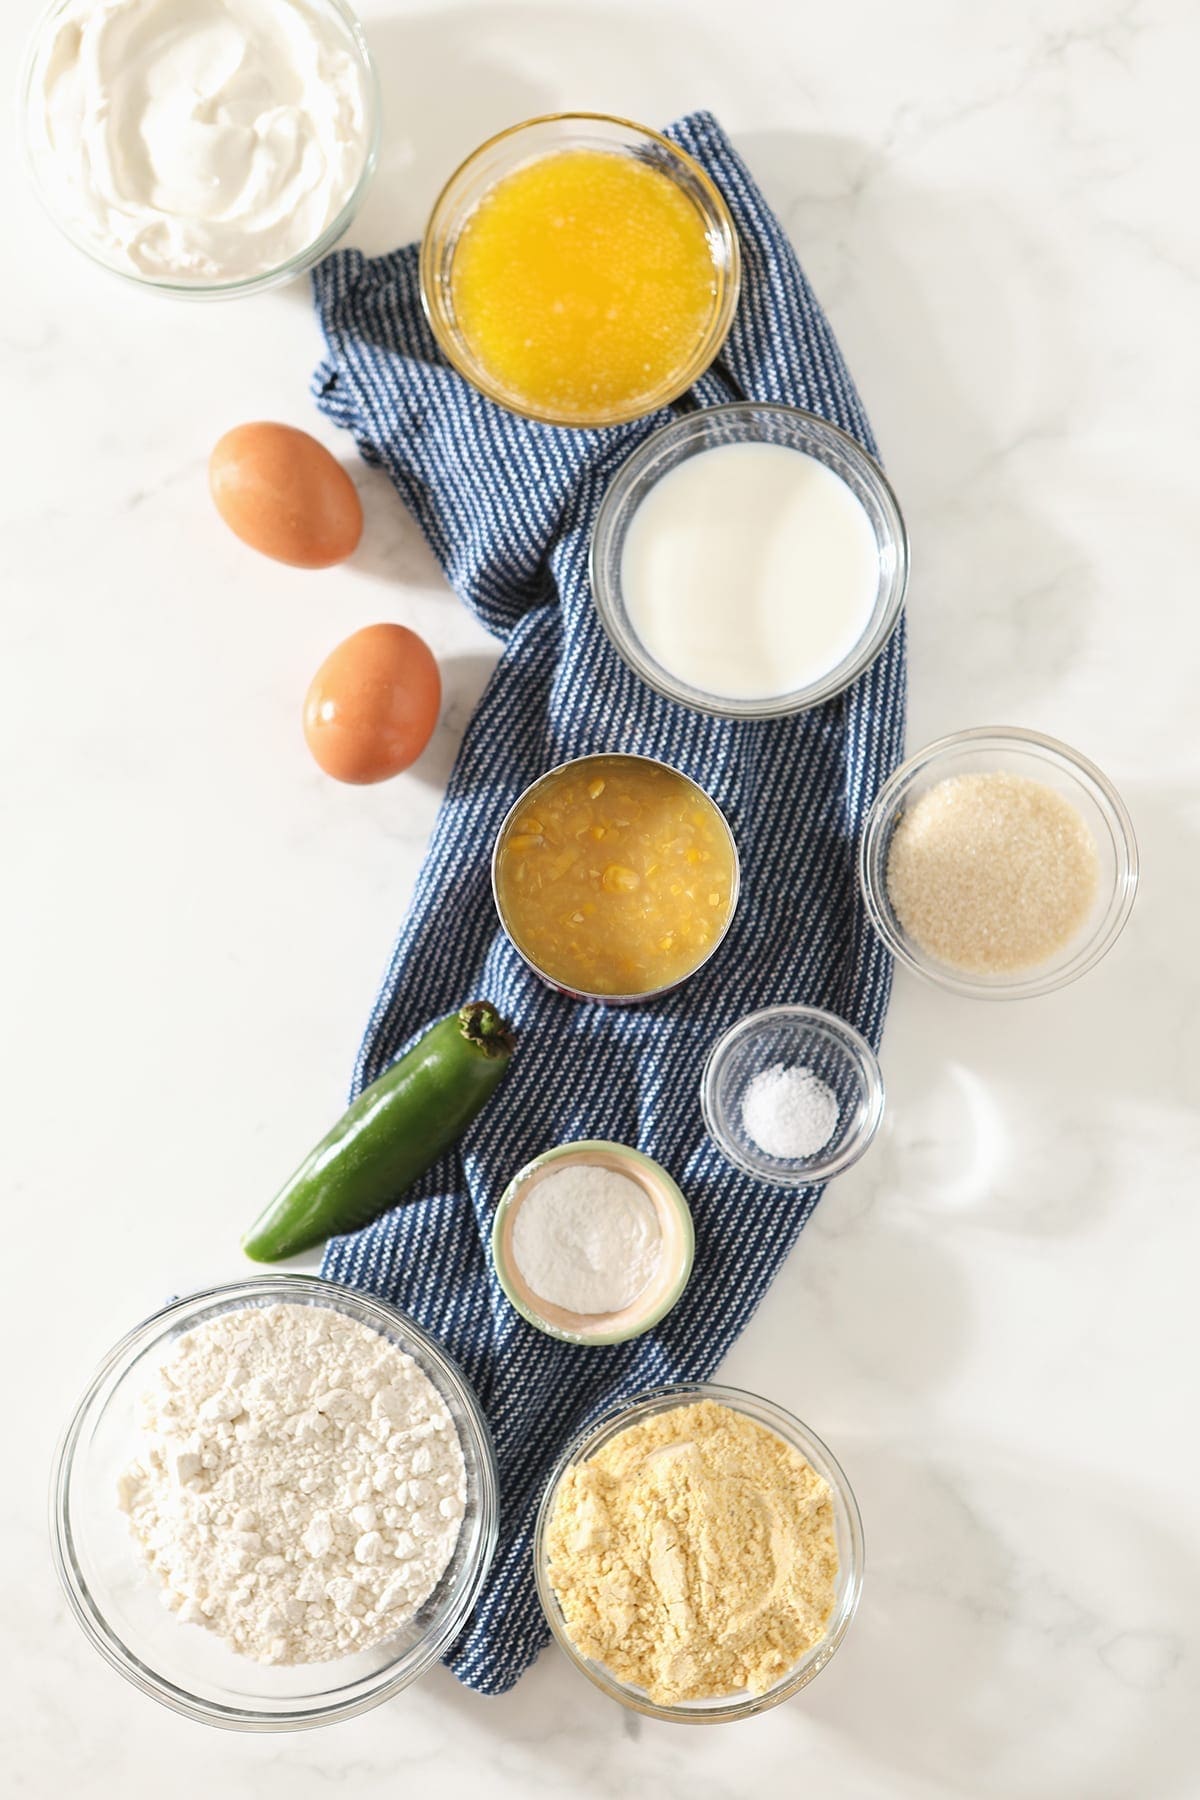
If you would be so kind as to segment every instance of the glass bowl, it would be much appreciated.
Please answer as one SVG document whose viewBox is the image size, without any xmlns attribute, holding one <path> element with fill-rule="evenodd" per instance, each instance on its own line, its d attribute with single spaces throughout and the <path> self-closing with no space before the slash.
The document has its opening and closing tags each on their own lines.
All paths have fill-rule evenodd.
<svg viewBox="0 0 1200 1800">
<path fill-rule="evenodd" d="M 864 1538 L 857 1502 L 843 1470 L 821 1440 L 796 1418 L 774 1403 L 744 1391 L 710 1383 L 661 1386 L 641 1394 L 583 1430 L 566 1449 L 549 1478 L 536 1519 L 533 1553 L 538 1594 L 553 1635 L 572 1663 L 600 1690 L 636 1712 L 667 1722 L 705 1724 L 728 1722 L 753 1716 L 773 1708 L 808 1685 L 830 1661 L 848 1631 L 861 1597 L 864 1563 Z M 625 1428 L 675 1407 L 705 1400 L 716 1401 L 770 1429 L 801 1454 L 815 1472 L 825 1480 L 831 1491 L 839 1565 L 834 1606 L 823 1639 L 766 1692 L 667 1704 L 656 1703 L 642 1690 L 619 1679 L 603 1664 L 577 1651 L 550 1581 L 546 1542 L 548 1526 L 560 1481 L 568 1467 L 590 1458 Z"/>
<path fill-rule="evenodd" d="M 645 1333 L 661 1320 L 678 1301 L 690 1277 L 694 1254 L 694 1228 L 688 1203 L 675 1182 L 657 1162 L 632 1147 L 608 1140 L 580 1140 L 553 1148 L 528 1162 L 506 1187 L 496 1210 L 491 1238 L 493 1262 L 500 1285 L 515 1309 L 536 1329 L 567 1342 L 593 1345 L 621 1343 Z M 635 1180 L 655 1209 L 662 1234 L 663 1251 L 659 1270 L 643 1292 L 622 1311 L 590 1315 L 577 1313 L 547 1301 L 528 1286 L 512 1254 L 512 1234 L 518 1209 L 542 1174 L 571 1161 L 600 1166 Z"/>
<path fill-rule="evenodd" d="M 791 714 L 820 704 L 847 688 L 879 654 L 899 619 L 908 582 L 909 552 L 906 528 L 895 494 L 879 466 L 846 432 L 804 410 L 776 403 L 743 401 L 694 411 L 665 424 L 623 463 L 608 488 L 596 518 L 590 549 L 590 584 L 600 620 L 618 653 L 651 689 L 698 711 L 725 717 L 767 718 Z M 865 510 L 875 535 L 878 552 L 878 585 L 873 609 L 858 641 L 832 669 L 808 686 L 772 696 L 732 697 L 697 688 L 665 668 L 642 642 L 630 618 L 622 586 L 622 562 L 627 534 L 641 502 L 659 480 L 690 458 L 716 447 L 742 443 L 762 443 L 792 449 L 820 461 L 847 485 Z"/>
<path fill-rule="evenodd" d="M 884 1112 L 885 1090 L 878 1062 L 869 1044 L 853 1027 L 828 1011 L 797 1004 L 781 1004 L 747 1015 L 726 1031 L 709 1052 L 701 1080 L 701 1106 L 706 1128 L 725 1157 L 748 1174 L 782 1188 L 821 1183 L 848 1168 L 864 1154 L 876 1134 Z M 747 1132 L 741 1116 L 746 1087 L 762 1071 L 780 1065 L 805 1067 L 834 1092 L 838 1103 L 838 1121 L 829 1142 L 812 1156 L 784 1159 L 765 1153 Z"/>
<path fill-rule="evenodd" d="M 740 890 L 740 861 L 736 842 L 720 807 L 699 785 L 673 766 L 659 759 L 622 752 L 604 752 L 568 760 L 548 770 L 524 790 L 506 814 L 495 839 L 491 863 L 491 882 L 494 903 L 503 931 L 522 961 L 548 986 L 568 997 L 604 1005 L 634 1005 L 654 1000 L 676 989 L 703 969 L 717 952 L 728 934 L 736 913 Z M 732 855 L 732 875 L 728 913 L 724 924 L 704 956 L 682 977 L 658 988 L 630 995 L 586 993 L 563 985 L 525 953 L 512 930 L 500 897 L 498 870 L 500 851 L 508 830 L 525 809 L 532 805 L 542 784 L 569 767 L 594 762 L 610 762 L 614 759 L 652 763 L 684 780 L 716 813 L 724 825 Z"/>
<path fill-rule="evenodd" d="M 367 115 L 366 149 L 358 178 L 338 213 L 308 245 L 277 265 L 248 276 L 219 280 L 194 281 L 140 271 L 127 265 L 92 239 L 79 221 L 71 216 L 70 183 L 56 176 L 53 152 L 39 118 L 36 83 L 60 16 L 77 6 L 79 0 L 51 0 L 33 31 L 26 54 L 19 96 L 20 126 L 24 167 L 35 193 L 50 220 L 68 241 L 95 263 L 139 287 L 185 299 L 210 300 L 241 297 L 284 284 L 308 270 L 336 244 L 356 216 L 375 172 L 380 142 L 382 106 L 378 73 L 362 26 L 345 0 L 303 0 L 311 12 L 328 18 L 358 65 Z"/>
<path fill-rule="evenodd" d="M 655 131 L 626 119 L 601 113 L 578 112 L 539 116 L 511 127 L 484 142 L 453 172 L 434 204 L 419 253 L 422 302 L 440 348 L 452 366 L 486 397 L 522 417 L 560 426 L 619 424 L 644 416 L 675 400 L 708 368 L 723 344 L 736 308 L 740 284 L 740 250 L 731 214 L 717 186 L 692 157 Z M 598 415 L 570 416 L 542 411 L 500 385 L 472 351 L 456 319 L 452 290 L 452 267 L 459 238 L 472 212 L 496 182 L 516 169 L 549 153 L 577 149 L 614 151 L 647 162 L 672 178 L 702 216 L 712 257 L 715 289 L 709 322 L 690 359 L 656 389 L 631 404 Z"/>
<path fill-rule="evenodd" d="M 316 1727 L 363 1712 L 402 1690 L 426 1671 L 457 1634 L 478 1595 L 495 1550 L 499 1515 L 498 1478 L 488 1430 L 477 1402 L 456 1366 L 421 1329 L 390 1305 L 315 1277 L 277 1274 L 237 1283 L 177 1299 L 130 1332 L 105 1358 L 74 1413 L 56 1453 L 51 1492 L 51 1533 L 55 1565 L 72 1611 L 90 1641 L 110 1665 L 144 1693 L 195 1721 L 238 1730 L 265 1732 Z M 458 1429 L 466 1471 L 466 1508 L 455 1552 L 436 1589 L 414 1618 L 383 1644 L 339 1659 L 306 1665 L 268 1666 L 238 1655 L 212 1633 L 174 1618 L 161 1601 L 159 1588 L 141 1563 L 116 1500 L 118 1476 L 139 1451 L 138 1404 L 179 1335 L 226 1311 L 283 1302 L 332 1308 L 380 1332 L 409 1354 L 441 1395 Z"/>
<path fill-rule="evenodd" d="M 882 787 L 867 817 L 859 846 L 859 878 L 871 923 L 893 956 L 913 971 L 954 992 L 975 998 L 1002 999 L 1030 997 L 1062 988 L 1096 965 L 1113 945 L 1127 921 L 1135 899 L 1139 870 L 1138 849 L 1130 816 L 1118 793 L 1100 770 L 1078 752 L 1054 738 L 1016 727 L 983 727 L 966 730 L 937 740 L 906 761 Z M 888 894 L 887 865 L 893 831 L 907 807 L 936 784 L 951 777 L 999 771 L 1009 772 L 1050 785 L 1079 810 L 1094 839 L 1099 861 L 1099 885 L 1090 918 L 1061 953 L 1046 963 L 1027 970 L 991 975 L 960 971 L 927 952 L 901 924 Z"/>
</svg>

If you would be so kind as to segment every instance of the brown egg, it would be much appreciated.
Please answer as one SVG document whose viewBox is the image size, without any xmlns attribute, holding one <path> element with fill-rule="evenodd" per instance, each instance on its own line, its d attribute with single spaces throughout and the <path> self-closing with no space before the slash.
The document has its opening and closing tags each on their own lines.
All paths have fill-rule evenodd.
<svg viewBox="0 0 1200 1800">
<path fill-rule="evenodd" d="M 328 450 L 309 434 L 281 423 L 253 422 L 231 429 L 215 445 L 209 462 L 210 490 L 220 515 L 237 536 L 257 551 L 289 565 L 312 569 L 334 565 L 352 554 L 360 539 L 363 522 L 361 502 L 352 480 Z"/>
<path fill-rule="evenodd" d="M 304 720 L 305 739 L 317 763 L 327 774 L 347 783 L 363 784 L 381 781 L 409 767 L 425 748 L 437 724 L 441 700 L 441 681 L 436 661 L 426 643 L 412 631 L 397 624 L 377 624 L 359 630 L 339 644 L 316 672 L 305 699 Z"/>
</svg>

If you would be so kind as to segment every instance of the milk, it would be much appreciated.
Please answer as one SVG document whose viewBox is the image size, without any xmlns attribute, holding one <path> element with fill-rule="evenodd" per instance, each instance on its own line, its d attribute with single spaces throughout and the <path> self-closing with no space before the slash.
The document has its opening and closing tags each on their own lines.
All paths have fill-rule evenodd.
<svg viewBox="0 0 1200 1800">
<path fill-rule="evenodd" d="M 875 532 L 862 504 L 846 484 L 821 462 L 797 450 L 767 443 L 734 443 L 701 451 L 671 469 L 642 499 L 626 532 L 619 575 L 630 622 L 648 653 L 672 676 L 708 693 L 739 700 L 768 699 L 814 684 L 836 667 L 863 637 L 879 591 L 879 555 Z"/>
</svg>

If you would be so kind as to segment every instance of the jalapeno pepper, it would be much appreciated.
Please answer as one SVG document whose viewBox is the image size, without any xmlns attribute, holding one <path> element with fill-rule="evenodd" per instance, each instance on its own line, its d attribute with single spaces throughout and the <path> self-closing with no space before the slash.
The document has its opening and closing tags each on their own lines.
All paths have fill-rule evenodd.
<svg viewBox="0 0 1200 1800">
<path fill-rule="evenodd" d="M 331 1236 L 355 1230 L 385 1212 L 442 1153 L 456 1143 L 493 1093 L 508 1065 L 514 1044 L 512 1031 L 489 1002 L 472 1002 L 436 1024 L 404 1055 L 363 1091 L 287 1182 L 242 1240 L 243 1251 L 255 1261 L 273 1262 L 305 1250 Z"/>
</svg>

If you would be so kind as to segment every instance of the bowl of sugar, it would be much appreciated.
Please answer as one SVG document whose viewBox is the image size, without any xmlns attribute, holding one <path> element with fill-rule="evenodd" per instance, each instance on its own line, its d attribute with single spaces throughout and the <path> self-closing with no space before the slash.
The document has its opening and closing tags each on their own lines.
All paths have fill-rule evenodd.
<svg viewBox="0 0 1200 1800">
<path fill-rule="evenodd" d="M 516 1310 L 535 1329 L 568 1342 L 591 1345 L 620 1343 L 643 1334 L 666 1315 L 682 1294 L 692 1269 L 695 1236 L 689 1207 L 677 1184 L 657 1162 L 632 1147 L 608 1140 L 581 1140 L 560 1145 L 528 1162 L 508 1185 L 497 1208 L 492 1231 L 493 1262 L 499 1283 Z"/>
<path fill-rule="evenodd" d="M 857 1030 L 831 1012 L 799 1004 L 780 1004 L 747 1015 L 730 1027 L 711 1049 L 701 1080 L 701 1106 L 706 1128 L 726 1159 L 745 1172 L 775 1186 L 795 1188 L 825 1181 L 847 1169 L 867 1151 L 883 1117 L 885 1094 L 881 1072 L 872 1048 Z"/>
<path fill-rule="evenodd" d="M 1139 859 L 1132 821 L 1115 787 L 1091 761 L 1056 739 L 1013 726 L 968 729 L 931 743 L 898 768 L 881 789 L 866 820 L 859 847 L 859 875 L 865 903 L 875 931 L 900 963 L 944 988 L 974 998 L 1005 999 L 1036 996 L 1061 988 L 1092 968 L 1110 949 L 1129 919 L 1138 886 Z"/>
<path fill-rule="evenodd" d="M 773 717 L 799 712 L 828 700 L 848 687 L 880 653 L 901 614 L 910 569 L 907 536 L 897 499 L 878 465 L 848 433 L 802 409 L 770 403 L 742 402 L 687 413 L 654 433 L 621 467 L 597 515 L 590 551 L 591 585 L 599 617 L 619 654 L 651 688 L 696 710 L 724 717 Z"/>
</svg>

